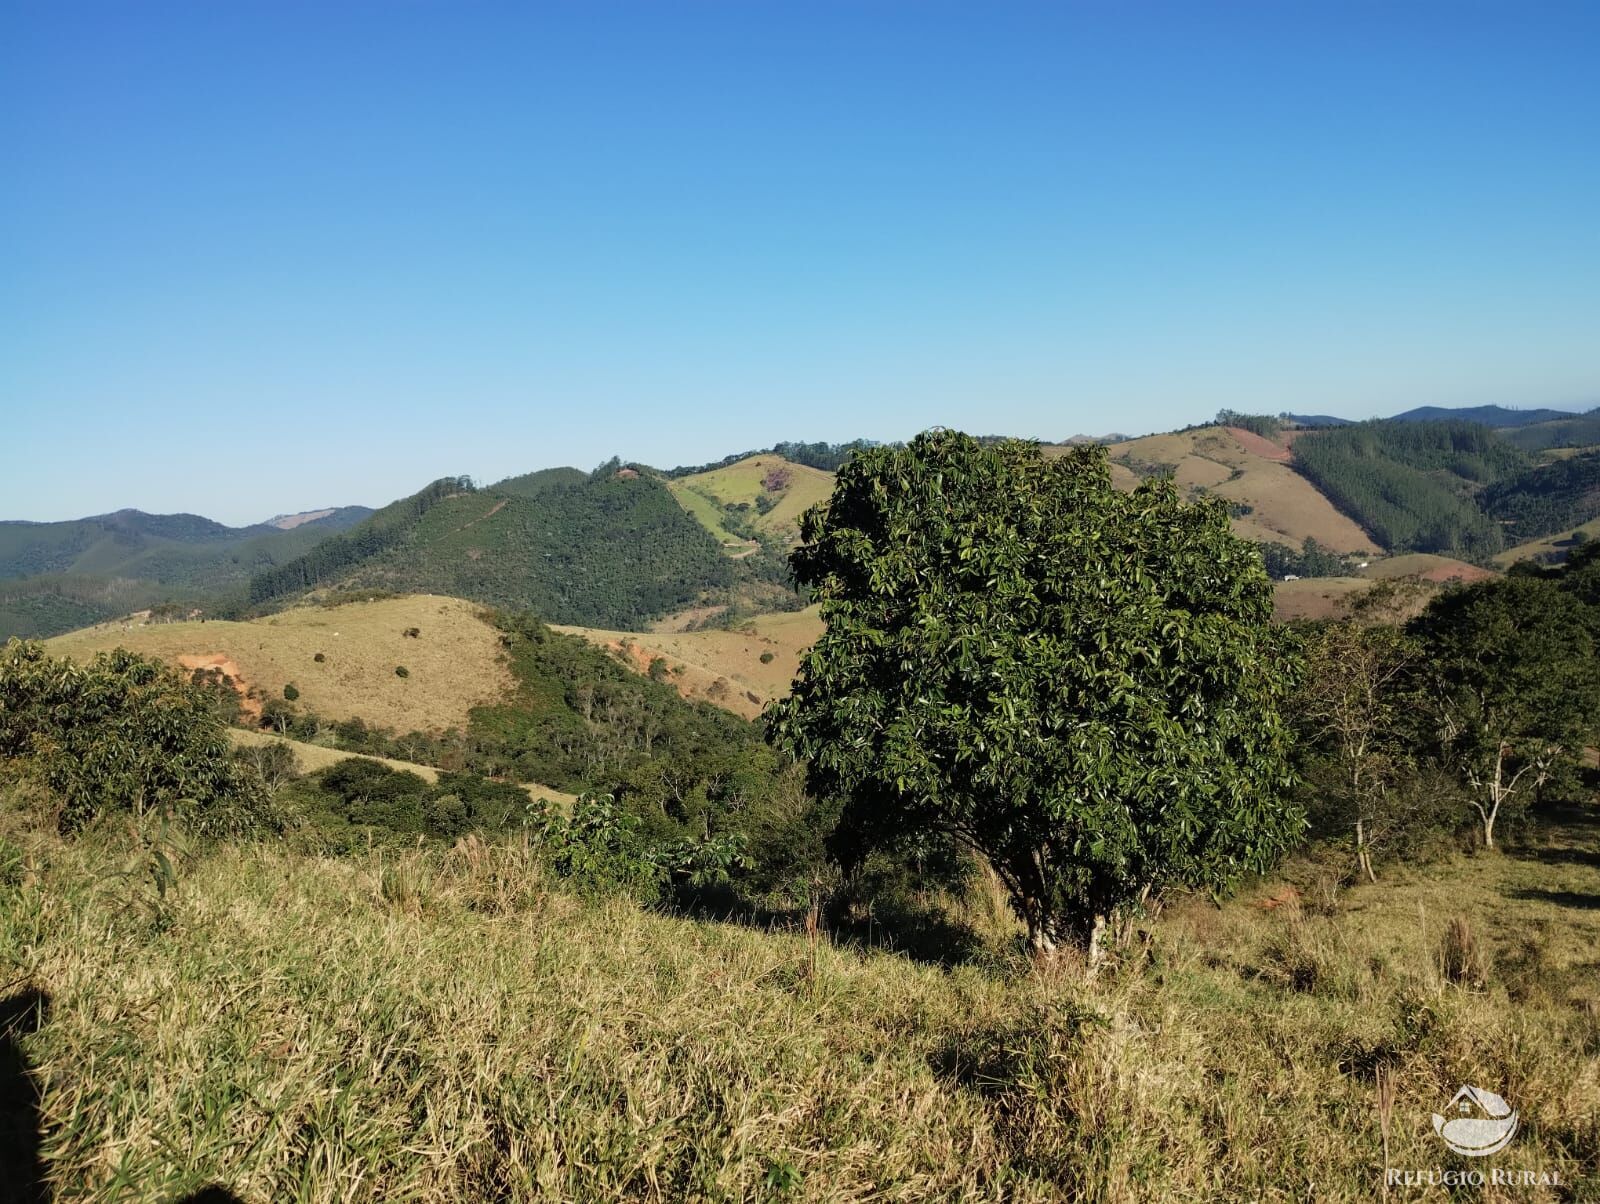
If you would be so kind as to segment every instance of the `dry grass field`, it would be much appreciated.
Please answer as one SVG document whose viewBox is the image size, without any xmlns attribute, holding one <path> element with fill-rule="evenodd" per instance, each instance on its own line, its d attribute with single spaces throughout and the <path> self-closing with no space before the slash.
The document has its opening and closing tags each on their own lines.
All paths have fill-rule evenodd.
<svg viewBox="0 0 1600 1204">
<path fill-rule="evenodd" d="M 569 895 L 521 842 L 326 859 L 271 844 L 190 849 L 175 857 L 176 885 L 163 897 L 118 871 L 129 851 L 114 831 L 67 843 L 8 798 L 0 819 L 8 885 L 0 894 L 0 981 L 18 1009 L 6 1054 L 41 1190 L 57 1204 L 172 1199 L 212 1186 L 256 1202 L 727 1201 L 1367 1201 L 1383 1198 L 1384 1169 L 1541 1171 L 1563 1185 L 1472 1190 L 1483 1201 L 1588 1201 L 1600 1194 L 1600 878 L 1592 827 L 1425 871 L 1380 864 L 1380 885 L 1343 888 L 1334 869 L 1307 861 L 1221 905 L 1182 897 L 1141 928 L 1100 981 L 1033 971 L 984 894 L 949 913 L 980 921 L 981 942 L 934 964 L 840 937 L 678 917 Z M 1504 1154 L 1471 1161 L 1449 1153 L 1429 1123 L 1465 1082 L 1503 1094 L 1519 1110 L 1520 1129 Z M 1388 1192 L 1395 1201 L 1455 1198 L 1443 1189 Z M 1394 1085 L 1385 1121 L 1381 1082 Z"/>
<path fill-rule="evenodd" d="M 1371 581 L 1357 577 L 1333 577 L 1329 578 L 1306 578 L 1294 581 L 1273 582 L 1274 618 L 1280 622 L 1298 619 L 1330 619 L 1346 614 L 1350 603 L 1372 585 Z"/>
<path fill-rule="evenodd" d="M 668 679 L 685 698 L 708 701 L 748 718 L 756 716 L 771 699 L 787 693 L 802 655 L 823 631 L 816 606 L 802 611 L 759 615 L 732 630 L 713 629 L 690 632 L 627 632 L 559 625 L 556 629 L 578 635 L 598 646 L 623 656 L 629 666 L 644 674 L 657 657 L 667 660 Z"/>
<path fill-rule="evenodd" d="M 1336 551 L 1369 554 L 1377 550 L 1370 537 L 1354 522 L 1339 512 L 1312 484 L 1280 460 L 1283 448 L 1269 453 L 1263 448 L 1252 449 L 1259 440 L 1252 436 L 1248 448 L 1238 435 L 1224 428 L 1209 427 L 1186 432 L 1148 436 L 1108 446 L 1109 455 L 1126 471 L 1114 474 L 1114 484 L 1130 488 L 1138 478 L 1131 469 L 1171 466 L 1176 482 L 1190 492 L 1202 489 L 1253 509 L 1233 520 L 1234 531 L 1245 539 L 1282 542 L 1297 547 L 1309 537 Z"/>
<path fill-rule="evenodd" d="M 1398 579 L 1404 577 L 1417 577 L 1425 581 L 1441 584 L 1452 581 L 1471 582 L 1487 579 L 1497 575 L 1491 570 L 1448 556 L 1423 553 L 1408 553 L 1372 561 L 1361 575 L 1376 580 Z"/>
<path fill-rule="evenodd" d="M 47 640 L 50 652 L 79 659 L 118 646 L 178 663 L 189 657 L 190 666 L 219 656 L 234 664 L 246 685 L 273 699 L 291 682 L 299 690 L 301 706 L 331 721 L 359 717 L 368 723 L 402 732 L 465 726 L 471 707 L 500 700 L 512 686 L 510 674 L 501 661 L 499 633 L 479 617 L 480 606 L 457 599 L 425 594 L 331 607 L 307 606 L 247 622 L 197 621 L 141 626 L 109 623 Z M 417 639 L 402 634 L 411 627 L 419 630 Z M 396 666 L 405 666 L 408 677 L 396 676 Z"/>
</svg>

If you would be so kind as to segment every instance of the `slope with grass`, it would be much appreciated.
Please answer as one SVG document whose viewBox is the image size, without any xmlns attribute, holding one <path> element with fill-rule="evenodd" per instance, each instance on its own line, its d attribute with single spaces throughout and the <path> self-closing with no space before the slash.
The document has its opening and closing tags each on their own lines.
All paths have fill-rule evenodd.
<svg viewBox="0 0 1600 1204">
<path fill-rule="evenodd" d="M 1232 523 L 1235 533 L 1248 540 L 1284 543 L 1297 548 L 1308 538 L 1339 553 L 1371 553 L 1377 547 L 1357 523 L 1339 512 L 1312 484 L 1289 467 L 1290 450 L 1257 436 L 1213 426 L 1178 433 L 1149 436 L 1112 445 L 1108 450 L 1113 460 L 1114 484 L 1129 488 L 1143 476 L 1168 472 L 1191 497 L 1210 492 L 1234 505 L 1236 513 Z"/>
<path fill-rule="evenodd" d="M 359 718 L 373 725 L 404 731 L 465 727 L 471 708 L 501 700 L 512 686 L 502 659 L 500 633 L 479 616 L 480 607 L 460 599 L 421 595 L 328 607 L 308 606 L 245 622 L 196 621 L 140 626 L 114 622 L 51 639 L 46 646 L 53 654 L 83 659 L 97 651 L 121 646 L 178 664 L 190 657 L 190 669 L 220 655 L 238 670 L 230 674 L 264 698 L 282 698 L 285 685 L 294 684 L 305 708 L 329 720 Z M 397 677 L 395 668 L 406 667 L 408 676 Z M 403 634 L 415 627 L 418 637 Z"/>
<path fill-rule="evenodd" d="M 315 773 L 356 756 L 381 763 L 393 770 L 415 774 L 429 784 L 435 783 L 441 775 L 437 767 L 391 758 L 352 753 L 321 745 L 292 739 L 266 732 L 235 728 L 228 729 L 228 735 L 237 748 L 258 749 L 281 744 L 292 752 L 297 772 L 304 774 Z M 570 808 L 578 796 L 535 783 L 522 783 L 531 799 L 546 798 L 565 808 Z"/>
<path fill-rule="evenodd" d="M 569 895 L 519 843 L 335 860 L 268 846 L 175 850 L 177 885 L 165 897 L 120 874 L 129 852 L 106 837 L 65 845 L 12 804 L 0 809 L 8 886 L 0 895 L 0 976 L 17 1019 L 10 1072 L 23 1076 L 21 1187 L 67 1202 L 174 1198 L 212 1184 L 250 1200 L 868 1200 L 1372 1200 L 1383 1194 L 1383 1167 L 1543 1170 L 1562 1185 L 1486 1191 L 1484 1199 L 1589 1200 L 1600 1185 L 1600 878 L 1592 831 L 1347 891 L 1309 863 L 1224 905 L 1178 900 L 1098 983 L 1032 973 L 1002 929 L 930 966 L 886 950 L 754 926 L 679 918 Z M 1447 1153 L 1429 1124 L 1465 1081 L 1505 1094 L 1519 1110 L 1522 1128 L 1505 1154 L 1468 1163 Z M 1380 1069 L 1395 1086 L 1387 1139 L 1376 1107 Z"/>
<path fill-rule="evenodd" d="M 657 660 L 665 662 L 655 670 L 687 699 L 708 701 L 749 719 L 759 714 L 771 699 L 787 694 L 803 654 L 823 631 L 817 606 L 796 612 L 758 615 L 730 629 L 708 629 L 690 632 L 636 632 L 577 627 L 557 627 L 611 652 L 636 672 L 649 673 Z"/>
<path fill-rule="evenodd" d="M 1521 560 L 1532 560 L 1544 562 L 1559 562 L 1584 542 L 1600 539 L 1600 518 L 1595 518 L 1570 530 L 1528 541 L 1508 549 L 1495 558 L 1494 563 L 1503 569 Z"/>
<path fill-rule="evenodd" d="M 799 517 L 813 505 L 826 501 L 832 494 L 833 473 L 790 461 L 774 453 L 755 454 L 719 468 L 677 478 L 671 482 L 672 490 L 691 514 L 724 543 L 741 537 L 729 531 L 729 513 L 748 524 L 756 533 L 791 539 L 798 537 Z"/>
</svg>

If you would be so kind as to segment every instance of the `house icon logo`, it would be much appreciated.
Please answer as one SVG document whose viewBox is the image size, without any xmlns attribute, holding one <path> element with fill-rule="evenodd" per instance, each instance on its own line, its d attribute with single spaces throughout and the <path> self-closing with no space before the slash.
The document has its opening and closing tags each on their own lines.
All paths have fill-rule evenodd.
<svg viewBox="0 0 1600 1204">
<path fill-rule="evenodd" d="M 1481 1157 L 1497 1153 L 1508 1145 L 1517 1130 L 1519 1119 L 1518 1113 L 1500 1096 L 1471 1085 L 1463 1085 L 1450 1102 L 1447 1115 L 1432 1114 L 1433 1129 L 1452 1151 L 1468 1157 Z"/>
</svg>

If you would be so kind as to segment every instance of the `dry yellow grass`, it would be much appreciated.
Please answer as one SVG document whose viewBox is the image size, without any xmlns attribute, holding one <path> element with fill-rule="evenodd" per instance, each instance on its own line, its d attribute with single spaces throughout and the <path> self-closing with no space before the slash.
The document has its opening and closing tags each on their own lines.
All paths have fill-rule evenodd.
<svg viewBox="0 0 1600 1204">
<path fill-rule="evenodd" d="M 1287 466 L 1244 447 L 1232 434 L 1220 428 L 1203 428 L 1193 431 L 1148 436 L 1108 446 L 1113 462 L 1113 484 L 1120 488 L 1132 488 L 1139 478 L 1126 465 L 1173 465 L 1176 482 L 1187 490 L 1205 489 L 1225 499 L 1252 507 L 1252 513 L 1233 518 L 1233 528 L 1240 537 L 1255 541 L 1274 541 L 1298 547 L 1308 537 L 1338 552 L 1373 553 L 1377 547 L 1359 525 L 1339 512 L 1311 483 Z M 1048 448 L 1050 454 L 1062 454 L 1065 448 Z"/>
<path fill-rule="evenodd" d="M 760 615 L 734 630 L 707 630 L 692 632 L 631 632 L 564 626 L 555 629 L 580 636 L 604 649 L 628 652 L 628 663 L 637 671 L 646 673 L 653 658 L 666 658 L 670 680 L 685 698 L 706 700 L 748 718 L 760 713 L 769 700 L 787 693 L 802 655 L 823 631 L 816 606 L 797 612 Z M 770 652 L 773 659 L 763 664 L 761 656 Z"/>
<path fill-rule="evenodd" d="M 1346 613 L 1350 602 L 1372 585 L 1370 581 L 1355 577 L 1336 577 L 1332 578 L 1308 578 L 1300 580 L 1274 583 L 1274 618 L 1281 622 L 1297 619 L 1328 619 Z"/>
<path fill-rule="evenodd" d="M 12 1048 L 24 1127 L 36 1100 L 41 1179 L 57 1203 L 175 1199 L 214 1183 L 249 1201 L 450 1203 L 489 1200 L 1096 1201 L 1370 1201 L 1381 1197 L 1385 1168 L 1534 1168 L 1561 1176 L 1564 1186 L 1472 1190 L 1483 1201 L 1595 1200 L 1600 1161 L 1600 997 L 1592 966 L 1600 925 L 1592 827 L 1556 843 L 1424 869 L 1380 864 L 1381 884 L 1347 889 L 1314 861 L 1224 904 L 1179 899 L 1094 982 L 1037 972 L 1002 947 L 946 968 L 804 934 L 685 919 L 570 895 L 522 841 L 332 859 L 265 845 L 197 849 L 177 858 L 177 885 L 162 899 L 119 871 L 128 849 L 24 828 L 18 807 L 2 807 L 0 826 L 17 880 L 0 893 L 0 980 L 50 1003 Z M 1429 1124 L 1463 1082 L 1504 1094 L 1521 1111 L 1523 1126 L 1504 1155 L 1466 1162 L 1449 1154 Z M 1488 972 L 1481 988 L 1459 987 L 1440 966 L 1441 939 L 1454 929 L 1472 935 Z M 1395 1087 L 1391 1133 L 1379 1130 L 1379 1073 Z M 1395 1200 L 1448 1198 L 1438 1190 L 1394 1192 Z"/>
<path fill-rule="evenodd" d="M 1472 581 L 1480 580 L 1496 575 L 1491 571 L 1455 558 L 1436 554 L 1418 553 L 1407 553 L 1400 555 L 1373 560 L 1363 574 L 1367 578 L 1381 580 L 1415 577 L 1437 583 L 1453 580 Z"/>
<path fill-rule="evenodd" d="M 285 684 L 295 684 L 304 708 L 332 721 L 354 718 L 402 732 L 465 726 L 471 707 L 501 700 L 513 684 L 503 663 L 498 631 L 478 617 L 480 606 L 462 600 L 430 594 L 327 607 L 305 607 L 246 622 L 211 621 L 135 626 L 104 624 L 46 641 L 50 652 L 78 659 L 119 646 L 176 663 L 183 657 L 224 656 L 236 664 L 245 682 L 271 698 L 281 697 Z M 404 630 L 419 628 L 420 638 L 405 637 Z M 406 666 L 409 677 L 396 676 L 395 667 Z M 320 651 L 326 658 L 322 664 L 313 659 Z"/>
</svg>

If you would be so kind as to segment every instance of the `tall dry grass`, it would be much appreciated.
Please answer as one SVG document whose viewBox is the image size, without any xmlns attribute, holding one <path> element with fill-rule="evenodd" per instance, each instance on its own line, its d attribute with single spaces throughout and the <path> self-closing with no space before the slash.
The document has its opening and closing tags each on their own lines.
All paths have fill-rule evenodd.
<svg viewBox="0 0 1600 1204">
<path fill-rule="evenodd" d="M 348 860 L 307 858 L 269 847 L 192 848 L 180 859 L 170 908 L 151 907 L 149 887 L 125 875 L 127 835 L 106 830 L 69 845 L 29 822 L 13 797 L 0 830 L 0 983 L 49 996 L 48 1022 L 18 1045 L 40 1094 L 41 1153 L 56 1200 L 163 1200 L 217 1182 L 248 1200 L 1307 1200 L 1369 1200 L 1382 1193 L 1385 1097 L 1391 1166 L 1462 1167 L 1433 1136 L 1428 1118 L 1466 1081 L 1506 1094 L 1522 1111 L 1525 1128 L 1499 1162 L 1559 1172 L 1570 1190 L 1519 1189 L 1486 1199 L 1593 1199 L 1600 1151 L 1600 1022 L 1581 967 L 1593 956 L 1595 913 L 1523 899 L 1501 921 L 1471 915 L 1477 941 L 1512 945 L 1539 920 L 1546 941 L 1516 964 L 1515 983 L 1544 982 L 1538 993 L 1507 983 L 1498 957 L 1481 989 L 1462 989 L 1441 972 L 1439 950 L 1451 917 L 1475 890 L 1490 911 L 1514 864 L 1482 860 L 1310 905 L 1180 903 L 1135 934 L 1101 982 L 1037 973 L 1002 949 L 978 963 L 944 967 L 784 932 L 650 913 L 621 902 L 582 902 L 545 877 L 527 845 L 482 843 Z"/>
</svg>

